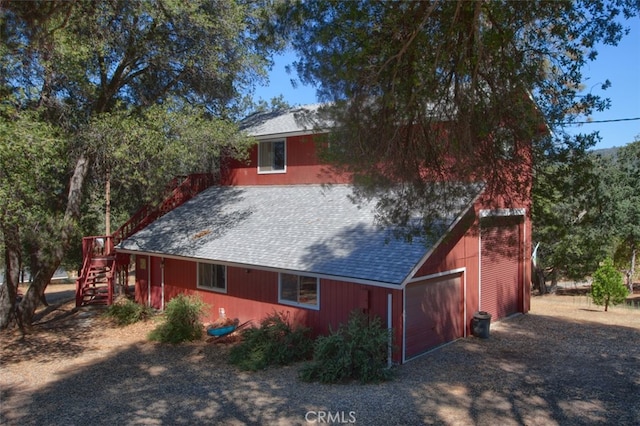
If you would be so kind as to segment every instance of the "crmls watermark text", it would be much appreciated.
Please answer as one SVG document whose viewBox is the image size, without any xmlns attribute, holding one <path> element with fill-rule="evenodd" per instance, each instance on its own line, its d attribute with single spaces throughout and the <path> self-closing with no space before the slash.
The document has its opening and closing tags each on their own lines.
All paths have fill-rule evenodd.
<svg viewBox="0 0 640 426">
<path fill-rule="evenodd" d="M 326 411 L 308 411 L 305 415 L 305 419 L 307 423 L 314 424 L 350 424 L 356 422 L 356 413 L 353 411 L 345 412 L 347 411 L 338 411 L 334 412 Z"/>
</svg>

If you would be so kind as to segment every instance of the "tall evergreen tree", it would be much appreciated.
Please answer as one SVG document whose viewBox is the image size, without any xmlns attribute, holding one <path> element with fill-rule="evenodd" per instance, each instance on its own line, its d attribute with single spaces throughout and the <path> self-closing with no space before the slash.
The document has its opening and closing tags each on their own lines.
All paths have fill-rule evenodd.
<svg viewBox="0 0 640 426">
<path fill-rule="evenodd" d="M 485 180 L 487 194 L 528 194 L 533 177 L 529 168 L 532 155 L 536 164 L 538 159 L 565 151 L 586 148 L 578 141 L 564 137 L 563 125 L 607 107 L 608 101 L 591 94 L 581 95 L 582 67 L 597 56 L 595 46 L 599 43 L 615 45 L 626 32 L 620 20 L 638 14 L 639 6 L 635 0 L 544 1 L 528 2 L 498 1 L 336 1 L 287 1 L 280 10 L 282 19 L 272 29 L 291 35 L 293 45 L 300 55 L 297 69 L 303 82 L 317 84 L 320 98 L 333 103 L 327 112 L 335 121 L 338 129 L 329 146 L 329 154 L 337 164 L 354 173 L 363 195 L 377 192 L 381 199 L 379 210 L 381 220 L 402 226 L 408 234 L 428 232 L 444 206 L 440 201 L 455 198 L 461 187 L 456 185 L 429 185 L 432 181 L 453 176 L 462 181 Z M 424 218 L 418 226 L 412 219 L 417 211 Z"/>
<path fill-rule="evenodd" d="M 612 249 L 615 239 L 608 216 L 610 192 L 608 182 L 611 165 L 608 159 L 599 157 L 586 149 L 595 143 L 592 136 L 581 136 L 576 139 L 578 143 L 578 149 L 567 149 L 539 159 L 532 191 L 533 203 L 532 209 L 533 231 L 532 240 L 537 247 L 535 260 L 534 283 L 541 293 L 547 292 L 546 282 L 550 280 L 552 292 L 560 278 L 579 281 L 592 274 L 604 258 L 612 254 Z"/>
<path fill-rule="evenodd" d="M 640 249 L 640 140 L 636 140 L 618 150 L 609 179 L 613 201 L 610 207 L 610 218 L 613 234 L 617 236 L 619 242 L 616 252 L 616 263 L 624 268 L 627 272 L 627 285 L 629 292 L 633 293 L 633 283 L 635 275 L 638 253 Z"/>
</svg>

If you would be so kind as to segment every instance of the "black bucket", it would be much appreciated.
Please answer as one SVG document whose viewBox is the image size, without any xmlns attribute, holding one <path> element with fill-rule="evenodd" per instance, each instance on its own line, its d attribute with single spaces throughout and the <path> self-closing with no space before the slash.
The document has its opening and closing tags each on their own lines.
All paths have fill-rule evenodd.
<svg viewBox="0 0 640 426">
<path fill-rule="evenodd" d="M 472 324 L 472 331 L 474 336 L 482 338 L 489 338 L 490 332 L 490 328 L 491 314 L 487 312 L 483 311 L 478 312 L 474 313 Z"/>
</svg>

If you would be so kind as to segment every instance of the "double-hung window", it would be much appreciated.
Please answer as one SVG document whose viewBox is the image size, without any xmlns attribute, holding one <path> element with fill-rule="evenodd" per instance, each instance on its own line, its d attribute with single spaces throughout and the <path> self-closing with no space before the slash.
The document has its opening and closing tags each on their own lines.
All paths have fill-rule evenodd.
<svg viewBox="0 0 640 426">
<path fill-rule="evenodd" d="M 197 286 L 198 288 L 220 292 L 226 292 L 226 267 L 222 265 L 210 263 L 198 263 Z"/>
<path fill-rule="evenodd" d="M 319 309 L 319 282 L 318 278 L 291 274 L 281 273 L 279 281 L 279 303 L 294 305 L 314 309 Z"/>
<path fill-rule="evenodd" d="M 263 141 L 258 144 L 258 173 L 282 173 L 286 172 L 286 145 L 284 140 L 279 140 L 277 141 Z"/>
</svg>

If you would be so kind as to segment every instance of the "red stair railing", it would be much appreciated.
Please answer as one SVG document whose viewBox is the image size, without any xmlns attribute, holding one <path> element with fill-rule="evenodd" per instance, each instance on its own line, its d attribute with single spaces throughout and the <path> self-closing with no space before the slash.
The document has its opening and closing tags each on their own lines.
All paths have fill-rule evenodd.
<svg viewBox="0 0 640 426">
<path fill-rule="evenodd" d="M 88 288 L 96 284 L 90 281 L 92 266 L 93 268 L 95 259 L 104 259 L 104 262 L 109 264 L 110 269 L 106 276 L 111 277 L 113 274 L 113 263 L 114 248 L 112 236 L 94 236 L 83 238 L 83 264 L 76 282 L 76 306 L 80 306 L 85 303 L 84 298 Z M 107 304 L 111 304 L 113 299 L 113 285 L 109 281 L 107 291 Z"/>
<path fill-rule="evenodd" d="M 122 241 L 148 225 L 165 214 L 181 205 L 215 183 L 214 175 L 209 174 L 192 174 L 185 177 L 175 177 L 168 186 L 168 192 L 162 201 L 155 205 L 145 205 L 140 209 L 124 224 L 110 236 L 83 237 L 83 265 L 76 283 L 76 306 L 80 306 L 85 303 L 84 298 L 87 288 L 91 286 L 89 279 L 93 261 L 97 257 L 111 258 L 115 259 L 108 275 L 109 279 L 108 300 L 107 304 L 111 304 L 113 299 L 113 280 L 120 272 L 115 270 L 128 265 L 128 258 L 117 257 L 115 253 L 115 247 Z M 100 247 L 101 242 L 105 243 Z"/>
<path fill-rule="evenodd" d="M 114 239 L 114 245 L 116 245 L 136 232 L 145 227 L 160 217 L 179 206 L 215 183 L 213 175 L 209 174 L 191 174 L 179 182 L 179 178 L 174 178 L 170 184 L 170 191 L 161 202 L 155 205 L 147 205 L 138 210 L 130 219 L 117 230 L 112 235 Z"/>
</svg>

